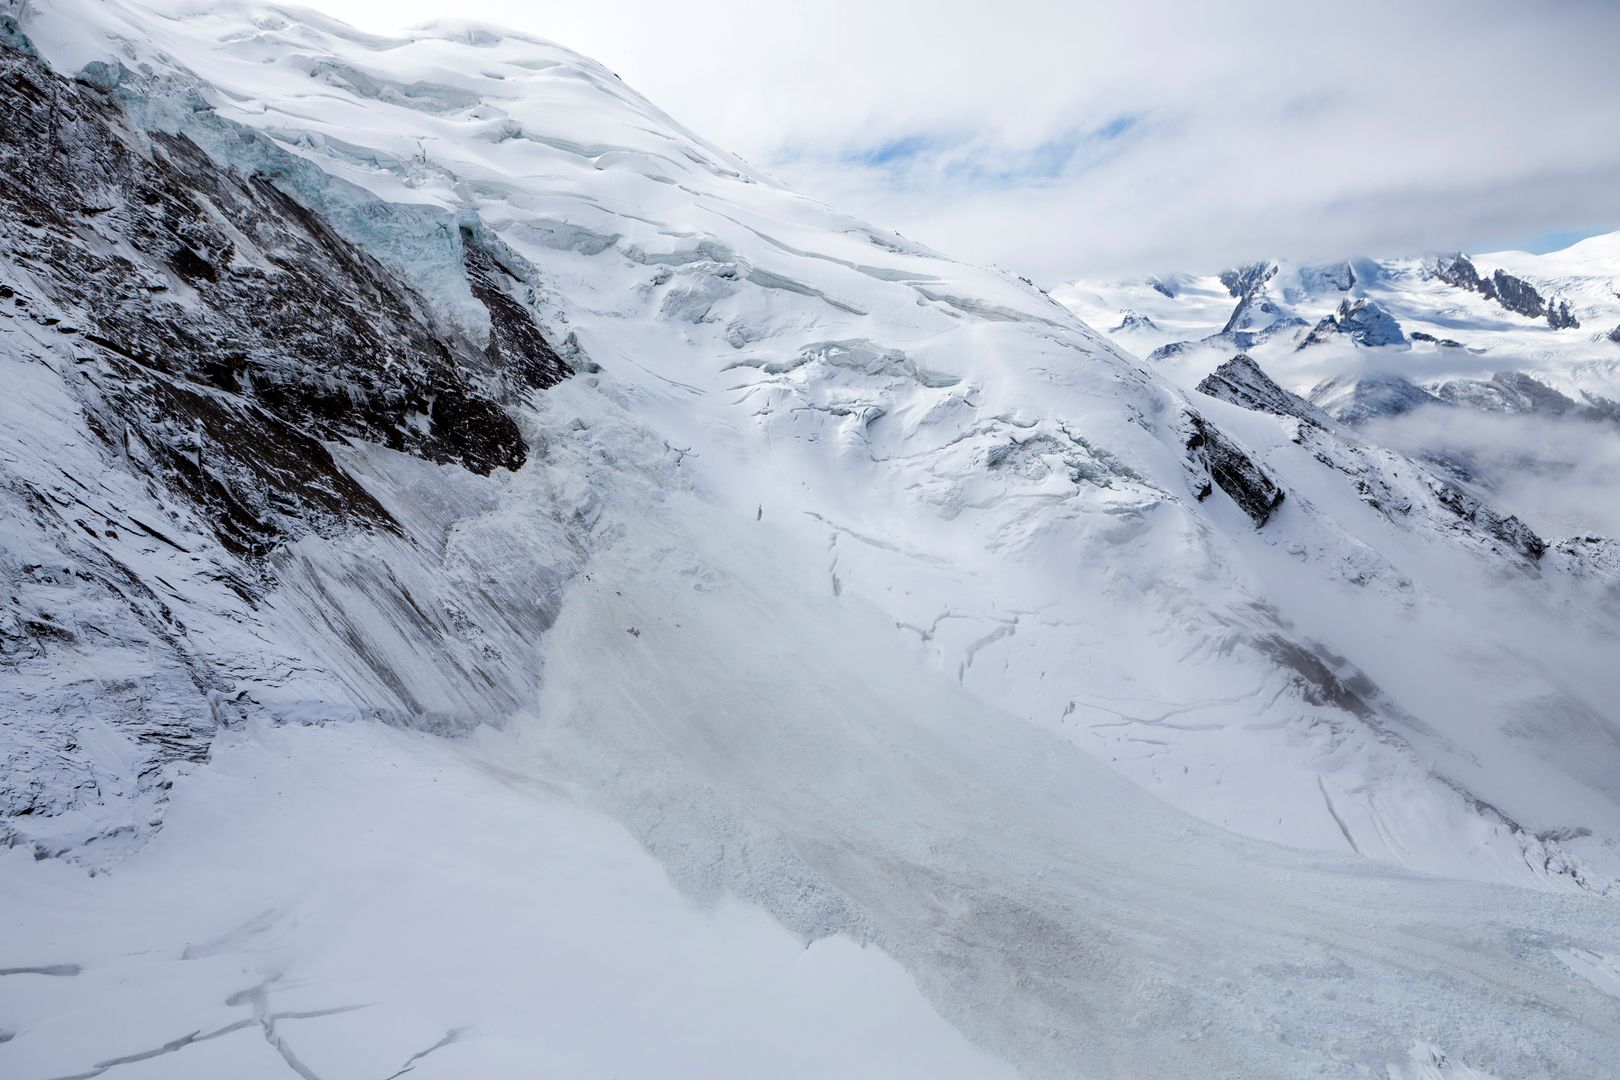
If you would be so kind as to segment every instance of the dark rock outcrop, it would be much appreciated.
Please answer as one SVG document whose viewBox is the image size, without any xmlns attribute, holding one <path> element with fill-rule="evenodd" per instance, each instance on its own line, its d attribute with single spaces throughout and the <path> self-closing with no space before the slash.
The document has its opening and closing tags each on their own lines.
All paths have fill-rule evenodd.
<svg viewBox="0 0 1620 1080">
<path fill-rule="evenodd" d="M 463 263 L 473 295 L 488 311 L 490 322 L 489 340 L 484 352 L 492 371 L 503 373 L 509 382 L 526 389 L 543 389 L 556 384 L 572 373 L 569 366 L 548 343 L 529 313 L 512 295 L 512 290 L 521 285 L 521 278 L 481 243 L 470 229 L 462 229 Z"/>
<path fill-rule="evenodd" d="M 1478 293 L 1497 302 L 1505 309 L 1528 318 L 1539 319 L 1545 318 L 1552 329 L 1579 328 L 1579 321 L 1569 309 L 1567 301 L 1554 302 L 1544 298 L 1534 286 L 1523 279 L 1499 269 L 1484 277 L 1464 254 L 1456 253 L 1437 257 L 1430 262 L 1429 271 L 1439 279 L 1458 288 Z"/>
<path fill-rule="evenodd" d="M 1570 310 L 1566 301 L 1560 300 L 1555 307 L 1549 300 L 1546 316 L 1549 326 L 1554 330 L 1579 328 L 1580 324 L 1578 319 Z"/>
<path fill-rule="evenodd" d="M 1451 404 L 1492 412 L 1512 414 L 1534 414 L 1563 416 L 1581 408 L 1576 401 L 1521 371 L 1497 372 L 1488 380 L 1456 379 L 1445 382 L 1434 388 L 1434 395 Z"/>
<path fill-rule="evenodd" d="M 1332 421 L 1324 412 L 1298 396 L 1280 387 L 1247 355 L 1239 354 L 1224 363 L 1200 382 L 1196 388 L 1201 393 L 1245 408 L 1298 419 L 1317 426 L 1326 426 Z"/>
<path fill-rule="evenodd" d="M 1196 493 L 1200 502 L 1213 494 L 1214 487 L 1219 487 L 1249 516 L 1257 528 L 1263 527 L 1284 501 L 1285 492 L 1244 450 L 1218 429 L 1195 413 L 1188 413 L 1190 431 L 1186 446 L 1190 457 L 1205 478 Z"/>
<path fill-rule="evenodd" d="M 1371 347 L 1406 344 L 1407 339 L 1398 322 L 1382 305 L 1365 298 L 1347 299 L 1340 304 L 1336 313 L 1321 319 L 1297 348 L 1301 349 L 1329 341 L 1340 335 L 1350 338 L 1355 344 Z"/>
<path fill-rule="evenodd" d="M 1340 331 L 1349 335 L 1357 344 L 1371 346 L 1406 344 L 1406 338 L 1398 322 L 1382 305 L 1364 298 L 1343 300 L 1337 313 Z"/>
<path fill-rule="evenodd" d="M 1485 281 L 1481 283 L 1480 291 L 1486 298 L 1495 300 L 1506 309 L 1529 318 L 1539 319 L 1546 315 L 1546 304 L 1536 288 L 1522 279 L 1498 269 Z"/>
<path fill-rule="evenodd" d="M 1294 318 L 1285 314 L 1274 301 L 1263 295 L 1256 293 L 1241 298 L 1221 330 L 1221 335 L 1231 335 L 1241 332 L 1264 332 L 1271 329 L 1281 320 Z"/>
<path fill-rule="evenodd" d="M 1581 391 L 1582 400 L 1575 400 L 1523 371 L 1496 372 L 1489 380 L 1456 379 L 1447 381 L 1434 388 L 1435 395 L 1448 403 L 1482 411 L 1518 415 L 1536 415 L 1592 421 L 1620 422 L 1620 404 L 1588 391 Z"/>
<path fill-rule="evenodd" d="M 1138 330 L 1157 330 L 1157 326 L 1149 316 L 1133 311 L 1128 310 L 1121 313 L 1121 320 L 1119 324 L 1111 329 L 1110 333 Z"/>
<path fill-rule="evenodd" d="M 1347 292 L 1357 284 L 1357 278 L 1354 268 L 1347 262 L 1316 266 L 1302 267 L 1299 272 L 1301 283 L 1308 291 L 1320 291 L 1328 289 L 1335 289 L 1341 292 Z"/>
<path fill-rule="evenodd" d="M 1266 261 L 1223 271 L 1219 276 L 1222 283 L 1238 301 L 1221 331 L 1208 340 L 1223 340 L 1240 349 L 1247 349 L 1284 326 L 1298 322 L 1297 318 L 1289 315 L 1266 295 L 1266 286 L 1278 271 L 1277 263 Z"/>
<path fill-rule="evenodd" d="M 1430 265 L 1430 271 L 1440 280 L 1457 288 L 1473 292 L 1481 292 L 1484 282 L 1474 265 L 1468 257 L 1460 253 L 1453 253 L 1436 257 Z"/>
<path fill-rule="evenodd" d="M 1147 358 L 1148 362 L 1158 362 L 1182 354 L 1195 347 L 1199 343 L 1193 342 L 1173 342 L 1157 347 L 1148 354 Z"/>
<path fill-rule="evenodd" d="M 1269 261 L 1262 261 L 1224 270 L 1219 274 L 1219 279 L 1233 298 L 1242 298 L 1254 295 L 1276 272 L 1277 266 Z"/>
<path fill-rule="evenodd" d="M 1489 535 L 1532 562 L 1539 560 L 1546 551 L 1547 545 L 1537 534 L 1515 516 L 1500 514 L 1458 487 L 1436 478 L 1431 478 L 1430 488 L 1441 506 L 1469 525 Z"/>
<path fill-rule="evenodd" d="M 1376 711 L 1368 702 L 1367 698 L 1379 696 L 1379 689 L 1365 674 L 1347 664 L 1345 660 L 1321 649 L 1310 649 L 1277 632 L 1256 638 L 1255 647 L 1293 675 L 1302 697 L 1312 704 L 1338 707 L 1366 721 L 1375 718 Z M 1329 661 L 1335 661 L 1339 666 L 1349 668 L 1348 678 L 1341 678 Z"/>
<path fill-rule="evenodd" d="M 0 705 L 6 709 L 6 768 L 0 771 L 0 844 L 28 843 L 41 858 L 81 845 L 135 842 L 179 763 L 205 759 L 216 731 L 249 715 L 374 716 L 431 727 L 500 718 L 519 699 L 533 666 L 487 645 L 509 614 L 470 589 L 436 595 L 426 568 L 441 557 L 386 486 L 353 462 L 410 469 L 460 493 L 479 487 L 476 475 L 523 466 L 529 452 L 508 404 L 569 374 L 520 300 L 521 291 L 472 235 L 462 238 L 467 284 L 488 315 L 489 336 L 458 329 L 402 276 L 356 246 L 296 197 L 294 160 L 265 140 L 256 155 L 275 175 L 227 169 L 185 135 L 148 131 L 134 120 L 129 71 L 91 68 L 76 82 L 49 71 L 16 28 L 0 17 L 0 357 L 19 384 L 4 391 L 39 414 L 0 471 L 0 583 Z M 258 632 L 258 613 L 273 610 L 299 628 L 307 653 Z M 406 662 L 454 676 L 405 685 L 399 674 Z M 444 468 L 348 449 L 372 443 Z M 529 641 L 545 624 L 524 608 L 520 639 Z M 398 650 L 392 657 L 370 635 L 380 625 Z M 417 695 L 440 684 L 459 688 L 429 702 Z"/>
<path fill-rule="evenodd" d="M 0 47 L 0 242 L 43 299 L 75 315 L 75 347 L 98 373 L 83 382 L 85 412 L 110 447 L 148 465 L 157 479 L 197 501 L 229 550 L 255 558 L 303 532 L 389 524 L 386 514 L 334 461 L 321 442 L 354 438 L 480 473 L 521 466 L 528 451 L 503 403 L 517 393 L 554 384 L 569 373 L 525 310 L 505 289 L 498 266 L 468 238 L 465 243 L 469 284 L 490 313 L 487 345 L 444 330 L 412 287 L 341 236 L 268 177 L 223 169 L 186 136 L 134 130 L 112 94 L 56 75 L 24 50 Z"/>
</svg>

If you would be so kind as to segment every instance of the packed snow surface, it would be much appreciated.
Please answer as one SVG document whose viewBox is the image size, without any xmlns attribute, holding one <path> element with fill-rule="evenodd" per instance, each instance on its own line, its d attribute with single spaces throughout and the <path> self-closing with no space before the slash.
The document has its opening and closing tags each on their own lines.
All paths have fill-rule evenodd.
<svg viewBox="0 0 1620 1080">
<path fill-rule="evenodd" d="M 547 42 L 463 22 L 384 39 L 297 9 L 216 3 L 62 0 L 23 11 L 22 30 L 55 69 L 109 90 L 140 127 L 183 133 L 221 164 L 273 182 L 418 288 L 458 333 L 494 333 L 466 272 L 466 245 L 492 252 L 579 375 L 514 407 L 531 456 L 486 478 L 358 442 L 333 442 L 332 455 L 400 524 L 399 536 L 302 537 L 270 560 L 273 586 L 251 609 L 153 543 L 136 570 L 161 577 L 237 681 L 208 762 L 176 767 L 166 804 L 118 802 L 130 749 L 109 737 L 72 751 L 98 784 L 79 816 L 109 815 L 106 837 L 63 861 L 31 858 L 84 825 L 24 823 L 0 875 L 0 1070 L 6 1077 L 280 1075 L 847 1075 L 1589 1077 L 1620 1061 L 1615 883 L 1620 877 L 1620 561 L 1601 539 L 1541 537 L 1324 415 L 1267 411 L 1202 393 L 1131 356 L 1024 280 L 958 263 L 797 195 L 678 126 L 600 66 Z M 93 449 L 67 393 L 76 362 L 42 322 L 11 319 L 1 352 L 24 395 L 6 416 L 6 467 L 28 484 L 58 483 L 51 449 L 120 503 L 150 499 Z M 396 595 L 451 599 L 469 638 L 452 652 L 400 613 Z M 450 740 L 423 731 L 483 710 L 488 724 Z M 6 701 L 6 718 L 37 716 L 33 686 Z M 492 658 L 486 683 L 462 675 L 474 654 Z"/>
</svg>

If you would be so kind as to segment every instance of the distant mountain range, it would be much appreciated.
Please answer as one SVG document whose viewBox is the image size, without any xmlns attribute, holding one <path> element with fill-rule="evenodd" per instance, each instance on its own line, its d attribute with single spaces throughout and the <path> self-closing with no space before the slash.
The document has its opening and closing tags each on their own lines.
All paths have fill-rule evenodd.
<svg viewBox="0 0 1620 1080">
<path fill-rule="evenodd" d="M 1539 255 L 1508 251 L 1474 256 L 1452 253 L 1422 257 L 1303 265 L 1281 260 L 1260 262 L 1206 275 L 1176 275 L 1115 282 L 1074 282 L 1055 291 L 1054 296 L 1122 346 L 1169 373 L 1193 382 L 1236 351 L 1250 354 L 1282 382 L 1302 391 L 1339 418 L 1354 423 L 1438 402 L 1510 413 L 1582 414 L 1620 419 L 1620 232 L 1591 237 L 1563 250 Z"/>
</svg>

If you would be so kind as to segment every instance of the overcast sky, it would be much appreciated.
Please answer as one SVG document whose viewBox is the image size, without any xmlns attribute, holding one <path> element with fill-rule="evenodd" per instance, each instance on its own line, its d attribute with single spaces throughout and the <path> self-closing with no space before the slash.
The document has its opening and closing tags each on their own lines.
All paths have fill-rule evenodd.
<svg viewBox="0 0 1620 1080">
<path fill-rule="evenodd" d="M 684 124 L 809 194 L 964 258 L 1001 264 L 1049 284 L 1068 278 L 1218 267 L 1243 259 L 1554 246 L 1620 225 L 1620 4 L 1610 0 L 1361 0 L 1353 5 L 1251 1 L 1091 3 L 1086 0 L 776 0 L 459 0 L 310 0 L 310 4 L 369 29 L 394 29 L 450 14 L 512 25 L 594 56 Z"/>
</svg>

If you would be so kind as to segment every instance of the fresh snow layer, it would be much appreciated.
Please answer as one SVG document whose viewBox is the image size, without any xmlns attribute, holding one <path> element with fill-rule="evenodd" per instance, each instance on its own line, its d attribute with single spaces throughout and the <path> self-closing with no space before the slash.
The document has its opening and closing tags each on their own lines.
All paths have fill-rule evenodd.
<svg viewBox="0 0 1620 1080">
<path fill-rule="evenodd" d="M 165 1049 L 161 1076 L 252 1075 L 293 1065 L 319 1077 L 389 1075 L 415 1056 L 422 1075 L 1003 1075 L 986 1050 L 1033 1076 L 1355 1077 L 1410 1061 L 1413 1043 L 1436 1046 L 1487 1076 L 1600 1076 L 1620 1041 L 1620 1003 L 1575 962 L 1620 953 L 1620 929 L 1607 898 L 1447 880 L 1245 840 L 1181 815 L 1051 734 L 980 704 L 947 677 L 916 675 L 881 612 L 805 586 L 806 539 L 676 486 L 635 492 L 611 513 L 620 538 L 596 552 L 549 635 L 542 708 L 512 729 L 454 742 L 365 724 L 245 729 L 222 736 L 212 761 L 178 782 L 164 828 L 145 848 L 101 873 L 8 851 L 0 883 L 7 968 L 42 969 L 0 976 L 0 1008 L 14 1037 L 0 1046 L 7 1077 L 86 1075 L 105 1062 Z"/>
<path fill-rule="evenodd" d="M 369 725 L 249 730 L 224 736 L 209 765 L 180 786 L 160 836 L 113 872 L 91 876 L 65 862 L 36 865 L 19 849 L 0 854 L 0 1026 L 0 1073 L 12 1080 L 67 1076 L 157 1077 L 411 1077 L 825 1076 L 1007 1078 L 1015 1075 L 944 1024 L 893 959 L 842 936 L 807 943 L 756 909 L 724 899 L 696 908 L 619 826 L 577 808 L 543 781 L 515 770 L 500 746 L 470 747 Z"/>
</svg>

